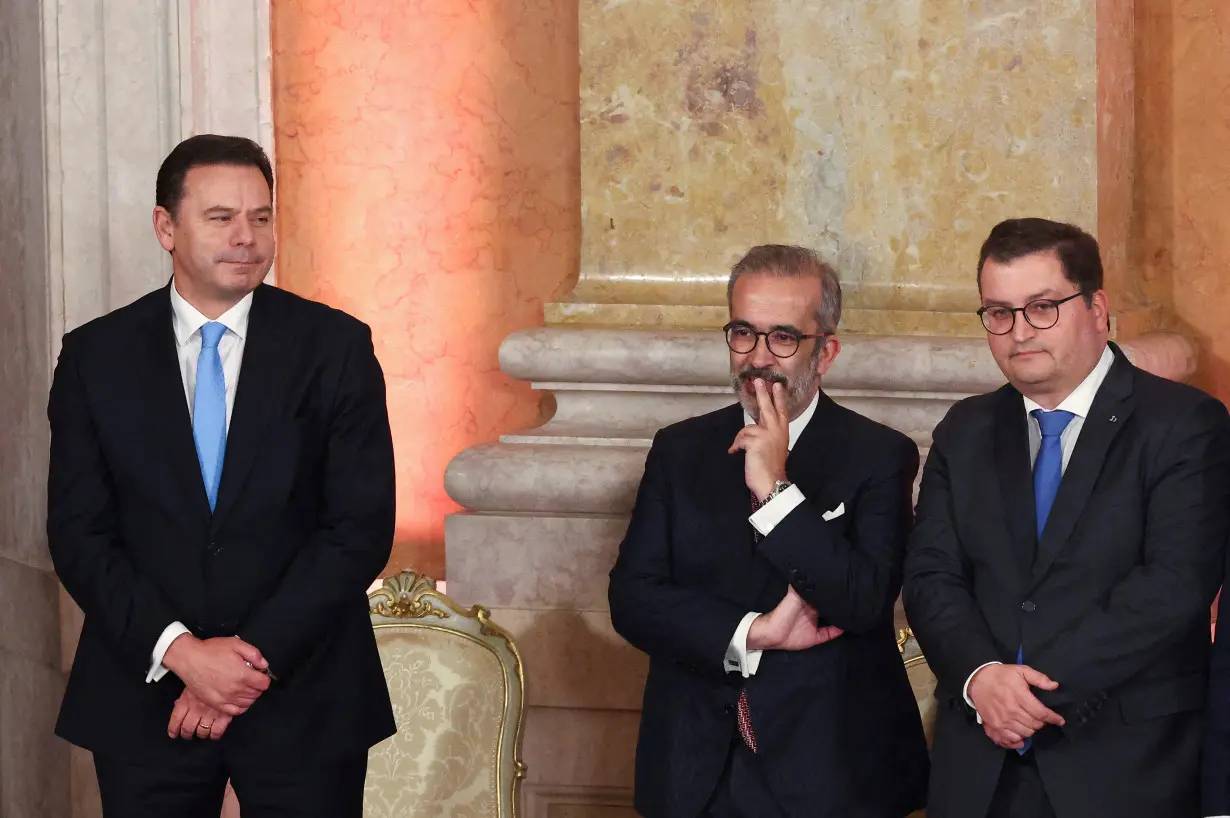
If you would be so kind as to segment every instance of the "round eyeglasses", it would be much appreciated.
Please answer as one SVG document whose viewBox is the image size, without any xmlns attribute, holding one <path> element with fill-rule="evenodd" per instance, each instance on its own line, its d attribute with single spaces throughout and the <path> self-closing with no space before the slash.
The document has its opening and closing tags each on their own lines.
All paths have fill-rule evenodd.
<svg viewBox="0 0 1230 818">
<path fill-rule="evenodd" d="M 739 322 L 732 322 L 722 327 L 728 347 L 737 354 L 748 354 L 756 348 L 760 338 L 764 336 L 768 351 L 778 358 L 789 358 L 797 352 L 802 341 L 808 339 L 817 339 L 826 337 L 829 333 L 805 334 L 783 329 L 776 329 L 765 332 L 759 332 L 747 324 Z"/>
<path fill-rule="evenodd" d="M 1056 326 L 1059 316 L 1059 306 L 1082 295 L 1078 292 L 1061 299 L 1039 299 L 1031 302 L 1022 307 L 1012 308 L 1004 306 L 985 306 L 976 311 L 987 332 L 995 335 L 1006 335 L 1014 329 L 1016 313 L 1021 313 L 1028 324 L 1036 329 L 1043 330 Z"/>
</svg>

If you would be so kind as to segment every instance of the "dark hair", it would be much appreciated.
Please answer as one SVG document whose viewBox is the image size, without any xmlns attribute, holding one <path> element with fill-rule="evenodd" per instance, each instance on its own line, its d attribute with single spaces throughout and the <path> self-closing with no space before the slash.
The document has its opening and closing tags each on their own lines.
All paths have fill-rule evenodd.
<svg viewBox="0 0 1230 818">
<path fill-rule="evenodd" d="M 728 307 L 732 302 L 735 283 L 742 275 L 765 274 L 784 277 L 814 277 L 819 280 L 821 288 L 821 303 L 814 314 L 821 333 L 830 334 L 836 332 L 840 320 L 842 308 L 842 292 L 837 274 L 831 266 L 820 259 L 812 249 L 792 245 L 762 245 L 751 248 L 732 268 L 728 284 Z"/>
<path fill-rule="evenodd" d="M 987 259 L 1002 263 L 1008 263 L 1029 255 L 1054 251 L 1060 262 L 1066 278 L 1077 287 L 1087 305 L 1092 303 L 1092 295 L 1103 287 L 1103 269 L 1097 240 L 1075 225 L 1038 218 L 1021 218 L 1002 221 L 993 228 L 981 248 L 978 269 L 978 286 L 981 294 L 981 274 Z"/>
<path fill-rule="evenodd" d="M 202 134 L 190 137 L 179 143 L 164 160 L 158 171 L 156 183 L 156 204 L 166 209 L 173 219 L 177 218 L 179 206 L 184 196 L 184 181 L 187 174 L 194 167 L 217 165 L 250 166 L 259 169 L 269 186 L 271 198 L 273 194 L 274 183 L 272 167 L 266 154 L 258 143 L 243 137 Z"/>
</svg>

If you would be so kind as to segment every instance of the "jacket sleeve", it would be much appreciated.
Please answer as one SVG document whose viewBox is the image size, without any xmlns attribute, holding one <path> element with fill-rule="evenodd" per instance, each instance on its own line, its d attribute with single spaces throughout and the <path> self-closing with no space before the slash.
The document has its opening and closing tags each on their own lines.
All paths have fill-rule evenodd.
<svg viewBox="0 0 1230 818">
<path fill-rule="evenodd" d="M 748 612 L 735 604 L 700 590 L 679 585 L 671 575 L 671 502 L 666 467 L 666 457 L 659 432 L 649 453 L 627 532 L 620 546 L 618 558 L 610 574 L 609 592 L 610 614 L 614 629 L 631 644 L 652 657 L 677 661 L 695 671 L 721 673 L 727 648 L 741 620 Z"/>
<path fill-rule="evenodd" d="M 1176 420 L 1160 447 L 1148 494 L 1145 527 L 1140 564 L 1124 576 L 1099 606 L 1046 646 L 1047 662 L 1036 667 L 1061 685 L 1056 691 L 1040 693 L 1039 698 L 1052 707 L 1075 703 L 1129 681 L 1172 649 L 1176 639 L 1196 628 L 1207 626 L 1210 607 L 1221 581 L 1227 537 L 1230 532 L 1230 418 L 1220 401 L 1202 399 L 1193 410 Z"/>
<path fill-rule="evenodd" d="M 339 380 L 338 392 L 327 429 L 318 528 L 308 544 L 293 559 L 273 594 L 264 600 L 238 629 L 238 636 L 258 648 L 279 680 L 292 675 L 343 611 L 360 603 L 367 589 L 384 568 L 390 556 L 394 532 L 395 506 L 394 460 L 383 373 L 374 352 L 369 328 L 364 327 L 362 334 L 351 341 Z"/>
<path fill-rule="evenodd" d="M 906 543 L 913 520 L 912 494 L 919 463 L 918 447 L 908 438 L 900 438 L 896 444 L 879 452 L 870 469 L 870 477 L 846 507 L 855 519 L 845 527 L 850 536 L 843 535 L 841 526 L 828 524 L 823 518 L 824 509 L 806 498 L 775 526 L 759 547 L 760 553 L 786 576 L 800 596 L 817 611 L 822 622 L 853 632 L 867 631 L 889 615 L 900 591 Z"/>
<path fill-rule="evenodd" d="M 995 641 L 974 597 L 970 571 L 956 532 L 948 455 L 951 409 L 950 414 L 937 426 L 922 477 L 915 525 L 906 551 L 903 602 L 909 623 L 940 684 L 947 690 L 961 692 L 971 674 L 982 665 L 1001 660 Z"/>
<path fill-rule="evenodd" d="M 52 561 L 59 580 L 90 622 L 101 627 L 135 677 L 143 677 L 149 669 L 155 644 L 166 627 L 181 618 L 171 600 L 151 581 L 139 571 L 120 542 L 116 494 L 111 471 L 92 416 L 81 374 L 76 335 L 66 335 L 54 373 L 48 406 L 51 440 L 47 495 L 47 538 Z"/>
</svg>

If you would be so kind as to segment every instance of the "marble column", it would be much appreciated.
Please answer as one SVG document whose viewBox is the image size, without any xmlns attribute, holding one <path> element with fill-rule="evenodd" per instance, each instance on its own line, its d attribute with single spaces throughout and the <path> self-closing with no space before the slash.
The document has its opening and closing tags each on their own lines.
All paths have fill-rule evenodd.
<svg viewBox="0 0 1230 818">
<path fill-rule="evenodd" d="M 541 397 L 500 371 L 496 359 L 500 341 L 511 331 L 541 324 L 543 302 L 559 296 L 577 264 L 576 0 L 524 0 L 459 4 L 455 0 L 355 3 L 336 0 L 287 0 L 274 4 L 275 96 L 279 182 L 280 285 L 352 313 L 370 324 L 386 378 L 397 465 L 398 526 L 389 571 L 407 568 L 444 578 L 443 518 L 456 507 L 442 489 L 445 466 L 459 450 L 539 420 Z"/>
<path fill-rule="evenodd" d="M 62 333 L 166 283 L 170 268 L 149 227 L 159 160 L 184 136 L 207 131 L 244 134 L 270 145 L 268 6 L 260 0 L 180 0 L 152 5 L 138 0 L 69 0 L 36 3 L 0 0 L 0 240 L 0 380 L 0 414 L 6 425 L 0 437 L 0 599 L 5 617 L 0 651 L 0 815 L 94 817 L 99 811 L 91 760 L 52 736 L 52 728 L 80 627 L 80 613 L 61 590 L 52 570 L 45 539 L 45 484 L 49 438 L 44 408 Z"/>
<path fill-rule="evenodd" d="M 1116 335 L 1139 365 L 1173 377 L 1188 377 L 1195 367 L 1195 349 L 1184 334 L 1144 333 L 1166 324 L 1128 260 L 1133 196 L 1131 151 L 1134 137 L 1132 12 L 1105 0 L 1063 0 L 1048 4 L 838 2 L 821 9 L 800 0 L 730 0 L 699 5 L 662 2 L 581 4 L 582 240 L 578 286 L 546 309 L 547 327 L 511 334 L 500 349 L 503 370 L 555 398 L 555 412 L 547 423 L 465 451 L 450 463 L 445 488 L 466 511 L 447 518 L 446 541 L 450 595 L 491 607 L 495 619 L 515 634 L 529 674 L 525 798 L 528 815 L 631 815 L 632 766 L 646 659 L 612 632 L 606 600 L 606 585 L 652 436 L 663 425 L 729 404 L 727 352 L 718 329 L 726 319 L 725 280 L 730 264 L 752 244 L 785 241 L 811 245 L 836 262 L 846 294 L 842 353 L 824 386 L 839 402 L 910 434 L 926 455 L 932 428 L 955 400 L 1002 384 L 977 320 L 974 278 L 978 246 L 994 223 L 1009 216 L 1040 215 L 1077 222 L 1104 238 Z"/>
</svg>

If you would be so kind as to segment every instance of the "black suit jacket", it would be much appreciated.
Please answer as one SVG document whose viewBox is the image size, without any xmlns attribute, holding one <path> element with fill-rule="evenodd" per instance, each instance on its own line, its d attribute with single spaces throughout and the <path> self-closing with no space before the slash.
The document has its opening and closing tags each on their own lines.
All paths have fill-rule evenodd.
<svg viewBox="0 0 1230 818">
<path fill-rule="evenodd" d="M 186 742 L 167 739 L 166 725 L 183 685 L 172 673 L 156 683 L 145 683 L 155 642 L 168 624 L 179 619 L 199 638 L 236 635 L 260 649 L 278 679 L 221 739 L 236 756 L 295 758 L 360 751 L 393 733 L 395 727 L 364 593 L 390 555 L 394 520 L 393 456 L 382 375 L 367 326 L 343 313 L 262 284 L 254 294 L 216 508 L 211 515 L 199 469 L 173 331 L 169 291 L 166 287 L 66 334 L 54 376 L 48 408 L 52 434 L 48 499 L 48 542 L 57 575 L 86 616 L 57 726 L 58 735 L 91 751 L 151 761 L 182 751 Z"/>
<path fill-rule="evenodd" d="M 615 630 L 650 657 L 636 761 L 636 808 L 645 816 L 679 818 L 698 815 L 712 795 L 736 735 L 735 706 L 744 678 L 723 668 L 726 649 L 741 619 L 750 611 L 769 612 L 783 599 L 789 582 L 826 622 L 847 629 L 845 636 L 803 652 L 766 651 L 746 690 L 761 761 L 772 792 L 789 815 L 841 818 L 901 818 L 924 803 L 928 761 L 918 709 L 894 640 L 893 609 L 899 590 L 904 547 L 912 519 L 911 492 L 918 465 L 917 447 L 908 437 L 840 407 L 821 392 L 816 411 L 788 457 L 788 475 L 807 498 L 758 544 L 754 543 L 742 453 L 726 453 L 744 420 L 738 405 L 667 427 L 656 436 L 608 591 Z M 846 513 L 827 522 L 821 516 L 843 504 Z"/>
<path fill-rule="evenodd" d="M 1230 597 L 1224 589 L 1227 582 L 1223 581 L 1222 597 L 1219 602 L 1219 616 L 1210 664 L 1209 695 L 1207 703 L 1202 766 L 1202 816 L 1230 816 Z M 1230 579 L 1230 558 L 1227 562 L 1227 579 Z"/>
<path fill-rule="evenodd" d="M 1222 404 L 1198 390 L 1138 371 L 1115 348 L 1115 361 L 1096 396 L 1073 451 L 1040 542 L 1037 537 L 1026 417 L 1021 395 L 1010 386 L 957 403 L 935 431 L 922 482 L 915 529 L 907 555 L 904 599 L 907 615 L 938 681 L 939 712 L 934 741 L 928 818 L 984 818 L 1006 755 L 987 738 L 961 695 L 966 680 L 977 667 L 989 661 L 1013 662 L 1022 645 L 1026 663 L 1059 683 L 1057 691 L 1034 693 L 1067 720 L 1064 728 L 1045 728 L 1036 735 L 1032 751 L 1057 818 L 1198 816 L 1198 755 L 1209 649 L 1209 607 L 1220 585 L 1230 506 L 1230 420 Z"/>
</svg>

